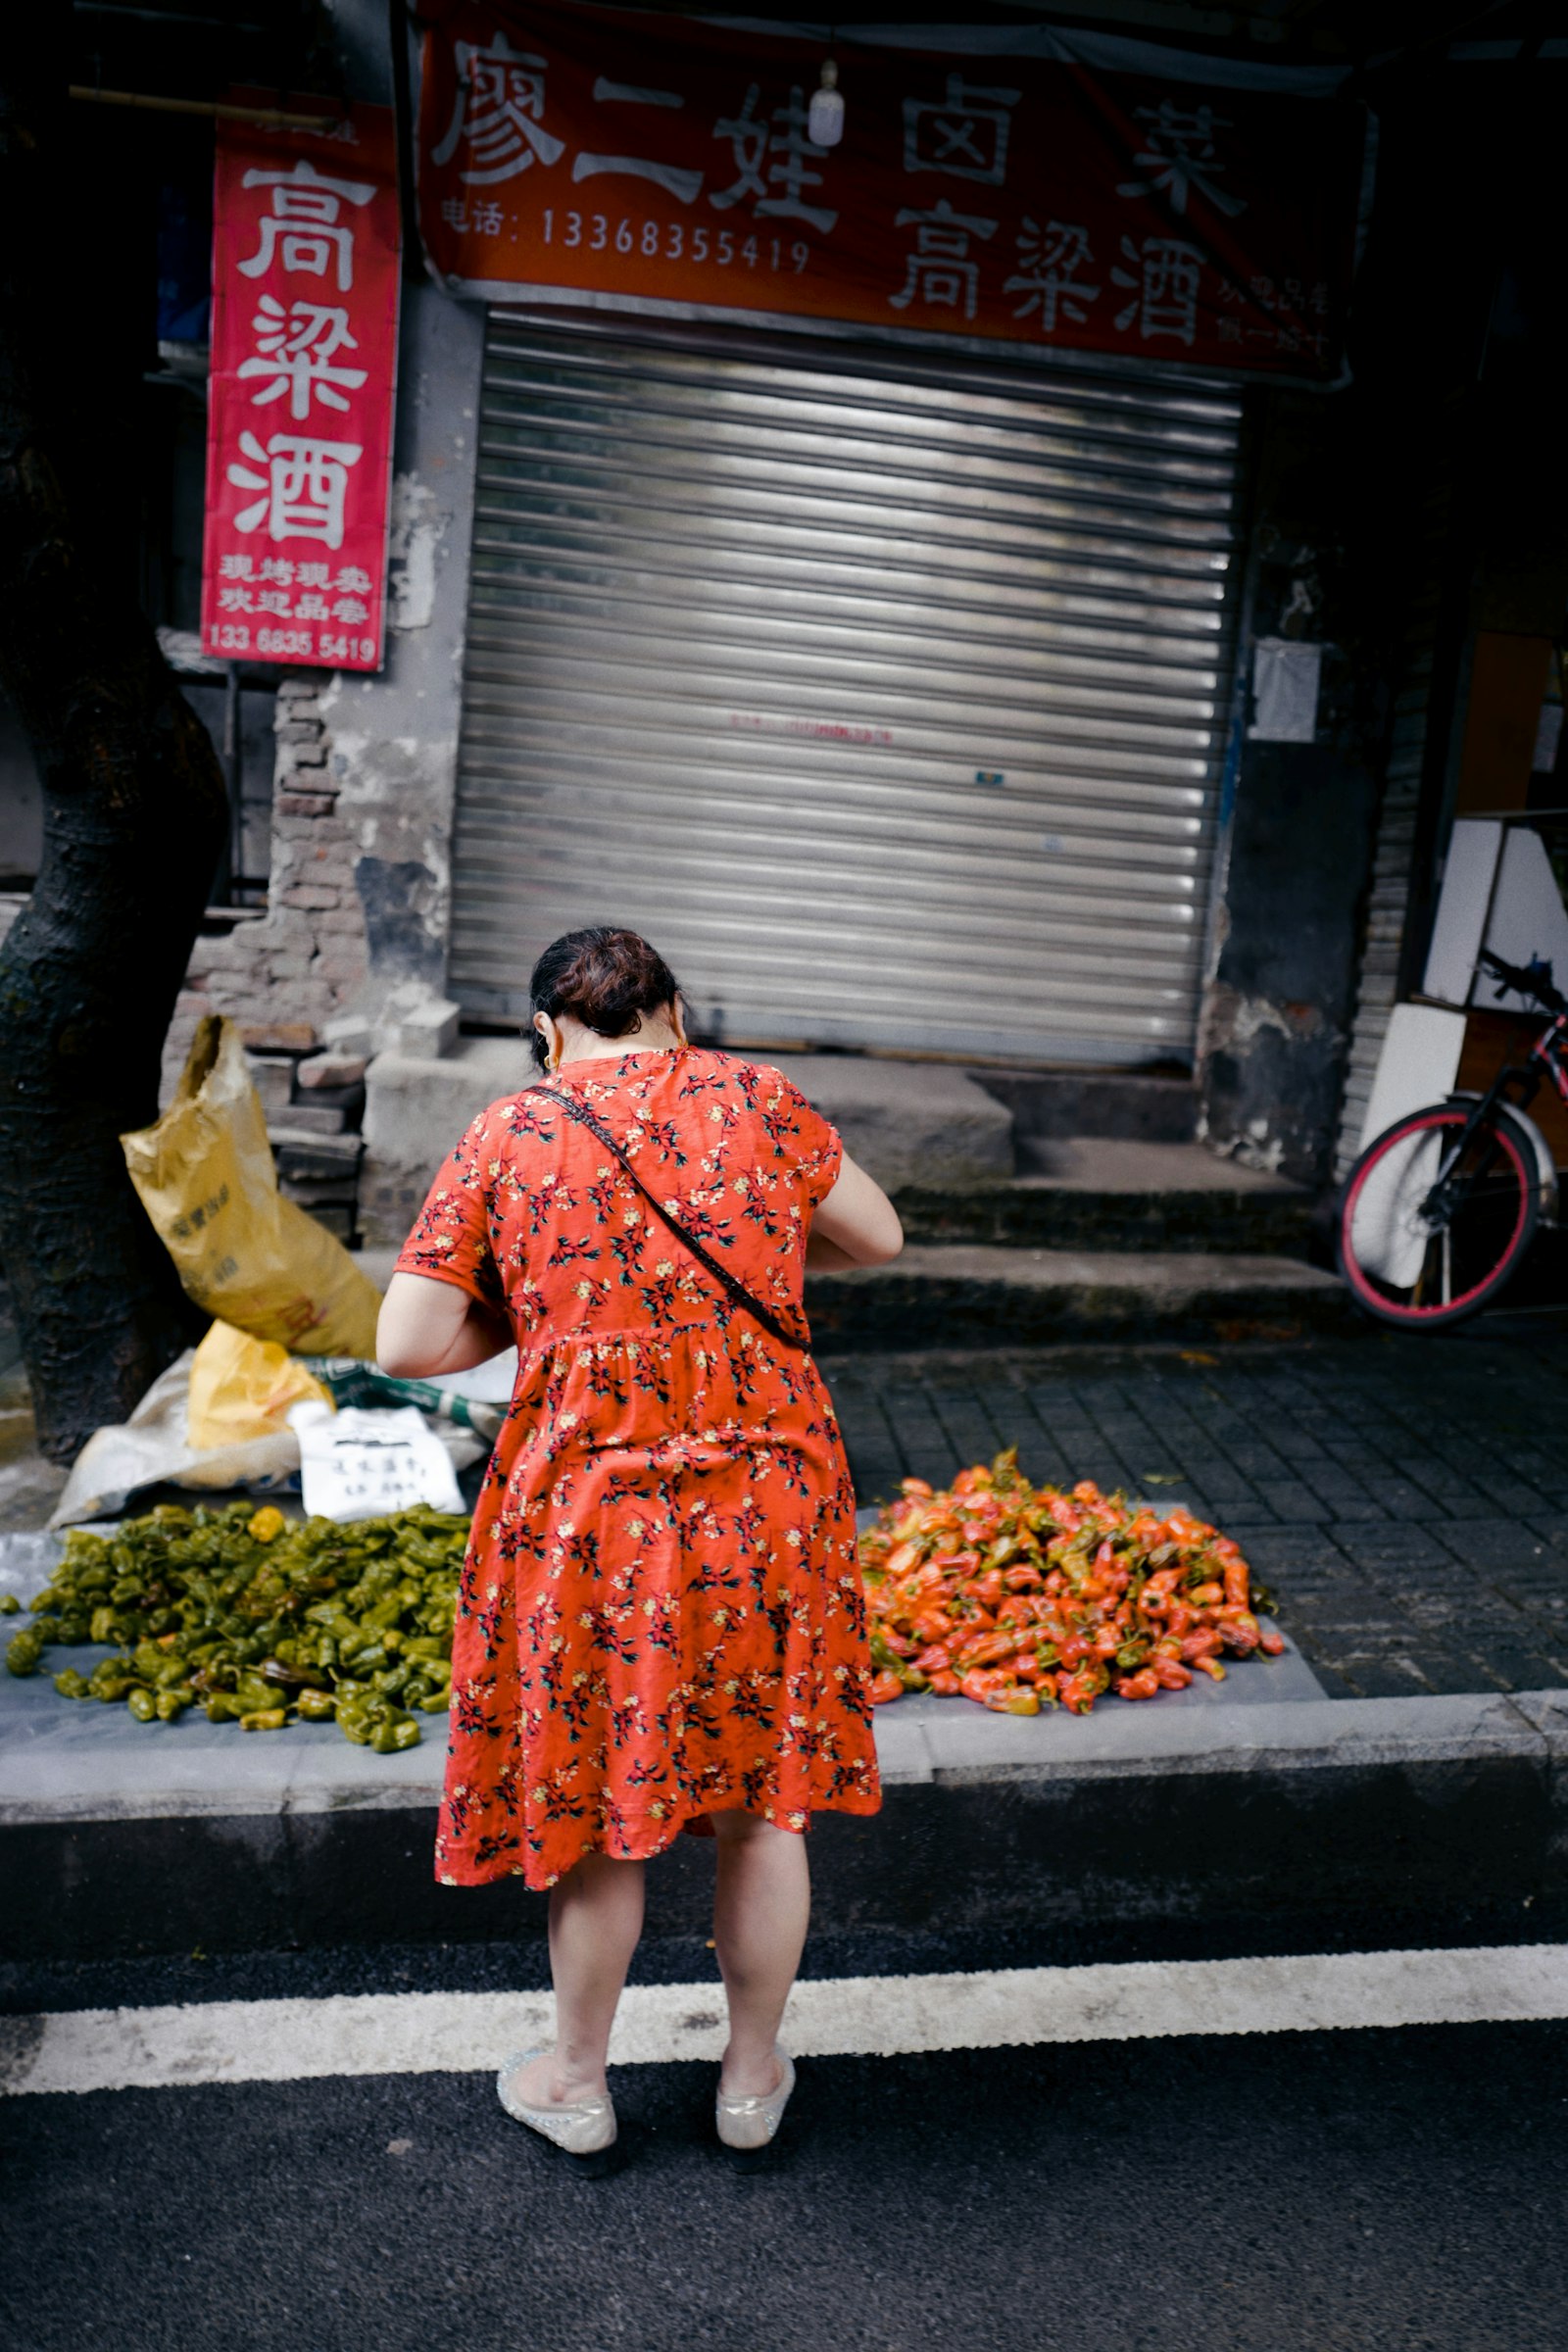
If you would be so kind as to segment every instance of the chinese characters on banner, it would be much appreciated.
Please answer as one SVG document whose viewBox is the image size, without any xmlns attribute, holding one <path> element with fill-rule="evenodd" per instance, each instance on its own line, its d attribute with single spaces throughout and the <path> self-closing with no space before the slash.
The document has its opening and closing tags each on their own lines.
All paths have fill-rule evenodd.
<svg viewBox="0 0 1568 2352">
<path fill-rule="evenodd" d="M 393 118 L 390 110 L 356 106 L 345 122 L 317 132 L 220 122 L 217 157 L 202 623 L 203 650 L 220 657 L 371 670 L 382 660 L 390 460 L 396 368 L 400 246 Z"/>
<path fill-rule="evenodd" d="M 418 140 L 419 201 L 425 247 L 448 281 L 476 293 L 698 315 L 787 316 L 1325 378 L 1338 371 L 1364 136 L 1361 111 L 1333 101 L 1099 73 L 1041 59 L 876 46 L 840 54 L 847 135 L 829 152 L 809 143 L 806 115 L 824 50 L 820 41 L 689 20 L 476 0 L 453 0 L 426 38 Z"/>
</svg>

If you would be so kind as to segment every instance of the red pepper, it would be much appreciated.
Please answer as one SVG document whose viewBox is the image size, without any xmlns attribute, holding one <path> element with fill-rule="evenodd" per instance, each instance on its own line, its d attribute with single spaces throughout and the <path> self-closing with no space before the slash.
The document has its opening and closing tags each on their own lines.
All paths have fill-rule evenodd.
<svg viewBox="0 0 1568 2352">
<path fill-rule="evenodd" d="M 1082 1670 L 1058 1678 L 1057 1694 L 1059 1701 L 1074 1713 L 1086 1714 L 1091 1712 L 1098 1692 L 1093 1678 Z"/>
<path fill-rule="evenodd" d="M 1011 1655 L 1017 1646 L 1017 1635 L 1012 1630 L 1004 1628 L 981 1634 L 978 1638 L 956 1642 L 952 1645 L 955 1662 L 961 1668 L 989 1667 Z"/>
<path fill-rule="evenodd" d="M 960 1674 L 960 1687 L 965 1696 L 984 1704 L 993 1692 L 1010 1686 L 1012 1678 L 1005 1669 L 971 1669 Z"/>
<path fill-rule="evenodd" d="M 904 1685 L 899 1676 L 890 1670 L 882 1670 L 872 1677 L 870 1688 L 870 1698 L 874 1706 L 891 1702 L 904 1696 Z"/>
<path fill-rule="evenodd" d="M 1041 1699 L 1033 1690 L 1009 1688 L 998 1690 L 982 1701 L 989 1710 L 1018 1716 L 1031 1716 L 1040 1713 Z"/>
<path fill-rule="evenodd" d="M 1146 1669 L 1114 1679 L 1112 1687 L 1121 1697 L 1131 1700 L 1142 1700 L 1155 1697 L 1161 1686 L 1152 1668 Z"/>
<path fill-rule="evenodd" d="M 913 1630 L 917 1638 L 926 1642 L 941 1642 L 954 1631 L 955 1619 L 945 1611 L 937 1609 L 926 1609 L 913 1618 Z"/>
<path fill-rule="evenodd" d="M 1137 1696 L 1189 1686 L 1193 1669 L 1223 1678 L 1219 1652 L 1279 1654 L 1284 1641 L 1260 1626 L 1250 1606 L 1250 1575 L 1239 1545 L 1178 1504 L 1162 1516 L 1082 1480 L 1070 1494 L 1027 1483 L 1010 1453 L 962 1473 L 944 1494 L 912 1480 L 860 1544 L 866 1569 L 868 1613 L 890 1666 L 878 1683 L 878 1704 L 897 1696 L 890 1682 L 956 1692 L 1002 1711 L 1033 1711 L 1042 1695 L 1085 1713 L 1107 1686 Z"/>
</svg>

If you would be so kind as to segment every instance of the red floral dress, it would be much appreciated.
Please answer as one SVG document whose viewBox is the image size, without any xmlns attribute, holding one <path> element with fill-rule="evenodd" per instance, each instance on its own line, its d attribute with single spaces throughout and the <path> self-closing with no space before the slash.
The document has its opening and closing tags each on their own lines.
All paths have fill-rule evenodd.
<svg viewBox="0 0 1568 2352">
<path fill-rule="evenodd" d="M 648 1857 L 716 1809 L 744 1808 L 798 1832 L 817 1809 L 870 1814 L 880 1805 L 852 1483 L 830 1401 L 810 1355 L 772 1337 L 693 1258 L 593 1134 L 537 1092 L 500 1100 L 474 1121 L 441 1171 L 399 1261 L 400 1270 L 446 1281 L 505 1310 L 520 1348 L 517 1386 L 486 1475 L 463 1574 L 455 1637 L 451 1739 L 435 1863 L 443 1883 L 474 1886 L 511 1874 L 547 1887 L 588 1852 Z M 809 1340 L 801 1300 L 810 1214 L 835 1183 L 843 1152 L 836 1133 L 777 1070 L 689 1047 L 568 1065 L 551 1082 L 591 1106 L 660 1200 L 786 1326 Z"/>
</svg>

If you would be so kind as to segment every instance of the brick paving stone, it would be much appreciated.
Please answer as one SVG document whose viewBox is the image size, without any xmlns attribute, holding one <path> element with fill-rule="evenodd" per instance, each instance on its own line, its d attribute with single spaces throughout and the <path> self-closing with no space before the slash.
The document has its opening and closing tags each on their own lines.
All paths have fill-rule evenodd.
<svg viewBox="0 0 1568 2352">
<path fill-rule="evenodd" d="M 1310 1517 L 1315 1509 L 1321 1510 L 1325 1518 L 1333 1516 L 1304 1483 L 1293 1479 L 1265 1479 L 1256 1482 L 1259 1497 L 1268 1510 L 1278 1519 L 1298 1519 Z"/>
<path fill-rule="evenodd" d="M 1446 1567 L 1451 1554 L 1432 1525 L 1387 1521 L 1367 1524 L 1337 1522 L 1334 1529 L 1335 1541 L 1354 1564 L 1364 1568 L 1425 1564 L 1438 1568 Z"/>
<path fill-rule="evenodd" d="M 1547 1556 L 1540 1536 L 1527 1525 L 1514 1520 L 1494 1517 L 1482 1523 L 1465 1523 L 1461 1531 L 1450 1532 L 1447 1539 L 1456 1551 L 1470 1563 L 1497 1569 L 1519 1566 L 1527 1569 Z"/>
<path fill-rule="evenodd" d="M 1345 1678 L 1351 1685 L 1351 1694 L 1360 1697 L 1403 1697 L 1430 1693 L 1413 1663 L 1396 1654 L 1383 1657 L 1355 1656 L 1338 1661 Z M 1476 1680 L 1469 1686 L 1473 1689 L 1486 1689 L 1484 1682 Z"/>
<path fill-rule="evenodd" d="M 1472 1652 L 1502 1689 L 1529 1690 L 1552 1688 L 1568 1683 L 1568 1668 L 1556 1659 L 1524 1643 L 1499 1642 L 1473 1644 Z"/>
</svg>

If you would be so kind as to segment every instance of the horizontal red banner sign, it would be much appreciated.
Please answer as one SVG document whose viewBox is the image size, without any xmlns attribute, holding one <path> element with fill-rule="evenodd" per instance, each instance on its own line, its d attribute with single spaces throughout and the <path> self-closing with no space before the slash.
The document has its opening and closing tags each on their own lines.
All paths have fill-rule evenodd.
<svg viewBox="0 0 1568 2352">
<path fill-rule="evenodd" d="M 202 625 L 203 651 L 220 658 L 372 670 L 381 663 L 400 274 L 400 231 L 392 111 L 357 105 L 340 124 L 274 130 L 220 118 L 217 152 Z"/>
<path fill-rule="evenodd" d="M 497 299 L 547 300 L 691 317 L 805 318 L 892 332 L 1054 346 L 1323 378 L 1337 371 L 1350 271 L 1363 130 L 1359 109 L 1332 100 L 1099 72 L 1032 57 L 848 44 L 838 58 L 845 134 L 831 149 L 811 143 L 807 116 L 825 50 L 818 39 L 694 21 L 482 0 L 451 0 L 426 37 L 418 133 L 419 220 L 431 261 L 451 284 Z"/>
</svg>

